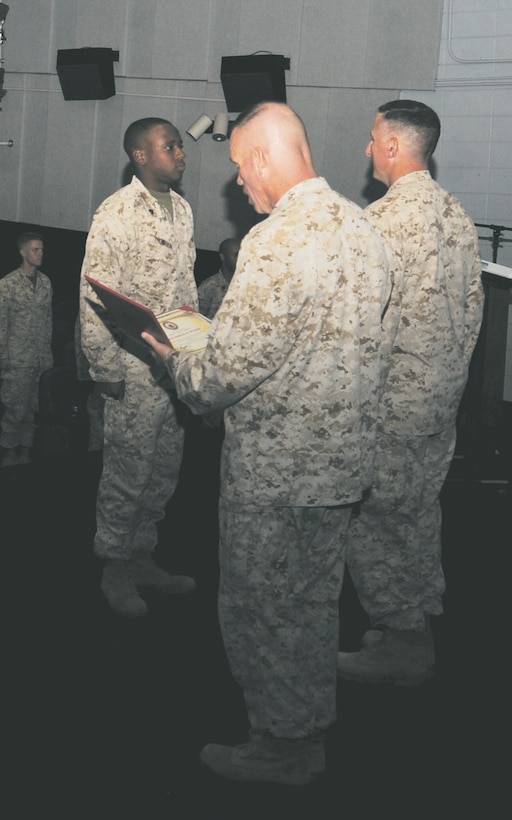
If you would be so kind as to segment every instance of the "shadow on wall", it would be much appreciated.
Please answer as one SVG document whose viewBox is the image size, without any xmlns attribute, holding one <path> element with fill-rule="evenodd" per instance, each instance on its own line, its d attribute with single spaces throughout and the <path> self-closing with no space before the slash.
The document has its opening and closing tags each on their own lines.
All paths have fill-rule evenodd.
<svg viewBox="0 0 512 820">
<path fill-rule="evenodd" d="M 134 168 L 129 161 L 125 166 L 121 175 L 121 179 L 120 186 L 124 187 L 130 183 L 134 174 Z"/>
<path fill-rule="evenodd" d="M 241 239 L 255 225 L 267 218 L 265 214 L 257 214 L 240 186 L 236 182 L 235 176 L 224 185 L 222 194 L 225 201 L 225 217 L 233 224 L 234 228 L 232 235 Z"/>
<path fill-rule="evenodd" d="M 361 195 L 366 201 L 368 205 L 381 198 L 386 193 L 387 189 L 384 184 L 373 178 L 373 171 L 371 163 L 369 164 L 366 174 L 366 183 L 361 191 Z"/>
</svg>

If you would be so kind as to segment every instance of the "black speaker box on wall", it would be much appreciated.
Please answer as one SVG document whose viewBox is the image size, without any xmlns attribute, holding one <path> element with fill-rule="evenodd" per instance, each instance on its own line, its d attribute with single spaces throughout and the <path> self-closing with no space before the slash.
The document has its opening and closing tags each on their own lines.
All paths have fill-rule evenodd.
<svg viewBox="0 0 512 820">
<path fill-rule="evenodd" d="M 119 52 L 108 48 L 82 48 L 78 49 L 57 50 L 57 71 L 63 94 L 65 100 L 99 100 L 108 98 L 115 95 L 115 85 L 113 67 L 113 62 L 119 60 Z"/>
<path fill-rule="evenodd" d="M 221 79 L 228 112 L 240 112 L 262 101 L 269 101 L 286 102 L 286 90 L 284 70 L 290 68 L 290 60 L 282 55 L 268 54 L 257 54 L 244 56 L 222 57 L 221 66 Z"/>
</svg>

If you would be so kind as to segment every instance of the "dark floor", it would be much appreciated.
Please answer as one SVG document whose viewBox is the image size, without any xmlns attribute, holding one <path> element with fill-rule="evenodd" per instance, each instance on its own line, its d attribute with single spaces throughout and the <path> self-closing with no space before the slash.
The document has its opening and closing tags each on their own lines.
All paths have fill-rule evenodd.
<svg viewBox="0 0 512 820">
<path fill-rule="evenodd" d="M 243 742 L 247 727 L 242 698 L 229 674 L 218 630 L 215 603 L 217 581 L 215 435 L 191 427 L 180 485 L 161 528 L 158 558 L 163 567 L 195 576 L 198 592 L 184 598 L 149 597 L 150 614 L 132 622 L 114 617 L 99 594 L 100 563 L 92 555 L 95 489 L 100 467 L 98 455 L 70 458 L 39 452 L 33 465 L 0 470 L 2 553 L 3 652 L 2 745 L 4 750 L 0 794 L 3 820 L 128 820 L 256 818 L 344 818 L 358 820 L 378 818 L 498 818 L 510 816 L 511 690 L 506 676 L 510 659 L 511 479 L 509 442 L 475 460 L 457 459 L 443 491 L 444 531 L 445 613 L 433 622 L 437 654 L 436 676 L 422 687 L 397 689 L 338 683 L 338 722 L 328 736 L 327 775 L 310 786 L 298 788 L 232 784 L 201 770 L 197 755 L 206 742 Z M 366 623 L 347 578 L 341 606 L 342 648 L 354 650 Z"/>
</svg>

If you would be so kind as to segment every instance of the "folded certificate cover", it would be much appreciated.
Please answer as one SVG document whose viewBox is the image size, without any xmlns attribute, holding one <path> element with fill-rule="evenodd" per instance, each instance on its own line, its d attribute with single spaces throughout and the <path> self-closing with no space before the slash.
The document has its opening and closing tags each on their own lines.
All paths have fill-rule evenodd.
<svg viewBox="0 0 512 820">
<path fill-rule="evenodd" d="M 157 315 L 146 306 L 110 288 L 92 277 L 85 275 L 86 279 L 110 314 L 121 332 L 141 343 L 141 332 L 148 332 L 161 342 L 176 350 L 191 352 L 199 352 L 205 348 L 211 323 L 209 319 L 188 306 L 183 306 Z"/>
</svg>

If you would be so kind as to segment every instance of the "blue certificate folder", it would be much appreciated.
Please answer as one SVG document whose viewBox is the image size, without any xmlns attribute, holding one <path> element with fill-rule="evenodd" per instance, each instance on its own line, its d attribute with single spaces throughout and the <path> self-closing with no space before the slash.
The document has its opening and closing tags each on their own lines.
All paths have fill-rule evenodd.
<svg viewBox="0 0 512 820">
<path fill-rule="evenodd" d="M 86 279 L 112 317 L 119 331 L 141 343 L 141 332 L 147 332 L 170 348 L 191 352 L 198 352 L 205 348 L 209 330 L 210 320 L 192 308 L 183 306 L 158 315 L 144 305 L 105 285 L 92 277 L 85 275 Z"/>
</svg>

